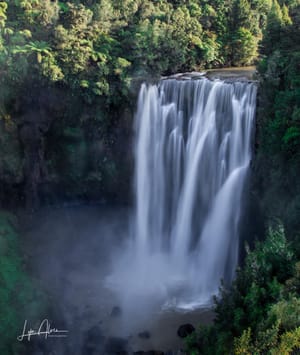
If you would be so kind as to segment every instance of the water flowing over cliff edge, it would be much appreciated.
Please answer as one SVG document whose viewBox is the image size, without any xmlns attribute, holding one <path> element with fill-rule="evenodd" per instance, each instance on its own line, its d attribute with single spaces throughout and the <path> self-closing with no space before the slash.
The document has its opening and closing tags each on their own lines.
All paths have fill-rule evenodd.
<svg viewBox="0 0 300 355">
<path fill-rule="evenodd" d="M 122 291 L 123 304 L 135 304 L 134 300 L 155 299 L 165 307 L 191 308 L 207 304 L 211 301 L 211 297 L 218 292 L 221 278 L 229 283 L 233 278 L 238 259 L 239 235 L 239 225 L 242 208 L 242 197 L 251 159 L 251 145 L 255 113 L 257 88 L 255 83 L 246 81 L 211 81 L 205 78 L 198 80 L 163 80 L 155 85 L 142 85 L 139 95 L 135 126 L 136 130 L 135 159 L 135 193 L 136 203 L 132 234 L 127 250 L 122 249 L 114 270 L 108 280 L 109 286 Z"/>
</svg>

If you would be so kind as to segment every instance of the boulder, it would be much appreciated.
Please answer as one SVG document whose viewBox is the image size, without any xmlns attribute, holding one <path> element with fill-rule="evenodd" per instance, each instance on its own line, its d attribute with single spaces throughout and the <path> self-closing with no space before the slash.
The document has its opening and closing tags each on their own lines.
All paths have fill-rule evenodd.
<svg viewBox="0 0 300 355">
<path fill-rule="evenodd" d="M 177 331 L 177 335 L 182 338 L 184 338 L 186 337 L 195 331 L 195 329 L 193 325 L 188 323 L 189 324 L 184 324 L 179 327 Z"/>
<path fill-rule="evenodd" d="M 143 339 L 148 339 L 152 336 L 151 335 L 149 331 L 144 331 L 142 332 L 141 332 L 138 334 L 138 338 L 139 337 Z"/>
<path fill-rule="evenodd" d="M 111 337 L 107 339 L 105 343 L 105 354 L 114 355 L 118 354 L 119 355 L 124 355 L 128 353 L 128 340 L 121 338 L 115 337 Z"/>
<path fill-rule="evenodd" d="M 120 307 L 119 306 L 115 306 L 114 308 L 113 306 L 110 316 L 113 317 L 118 317 L 120 316 L 122 312 Z"/>
<path fill-rule="evenodd" d="M 139 351 L 132 353 L 135 355 L 164 355 L 164 352 L 160 351 L 150 350 L 152 351 Z"/>
<path fill-rule="evenodd" d="M 96 353 L 103 353 L 104 342 L 105 338 L 102 334 L 100 327 L 96 325 L 92 327 L 85 333 L 83 337 L 83 341 L 82 354 L 84 355 L 88 355 Z"/>
</svg>

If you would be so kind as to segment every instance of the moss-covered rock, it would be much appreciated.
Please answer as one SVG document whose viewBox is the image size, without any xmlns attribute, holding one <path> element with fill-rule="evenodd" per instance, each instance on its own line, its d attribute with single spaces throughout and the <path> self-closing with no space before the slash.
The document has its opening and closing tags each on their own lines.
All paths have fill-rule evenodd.
<svg viewBox="0 0 300 355">
<path fill-rule="evenodd" d="M 53 124 L 45 137 L 45 164 L 47 168 L 47 178 L 40 184 L 40 194 L 44 203 L 55 203 L 61 201 L 82 201 L 93 202 L 102 201 L 124 203 L 128 203 L 130 197 L 133 160 L 132 147 L 132 134 L 133 113 L 127 102 L 121 107 L 108 108 L 101 100 L 96 106 L 86 105 L 83 101 L 81 106 L 73 98 L 69 98 L 68 105 L 59 113 L 63 116 L 55 118 Z"/>
<path fill-rule="evenodd" d="M 0 176 L 1 180 L 7 183 L 19 183 L 22 179 L 23 172 L 22 169 L 22 154 L 20 144 L 18 137 L 17 127 L 9 117 L 0 118 Z"/>
</svg>

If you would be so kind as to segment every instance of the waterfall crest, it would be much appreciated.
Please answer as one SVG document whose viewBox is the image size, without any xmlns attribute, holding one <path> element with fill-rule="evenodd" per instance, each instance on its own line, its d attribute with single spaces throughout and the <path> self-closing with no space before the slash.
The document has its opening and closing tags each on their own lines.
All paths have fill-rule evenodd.
<svg viewBox="0 0 300 355">
<path fill-rule="evenodd" d="M 168 79 L 154 85 L 143 84 L 140 91 L 135 125 L 136 131 L 135 160 L 135 191 L 136 203 L 130 256 L 124 266 L 120 280 L 125 277 L 131 292 L 153 294 L 160 293 L 168 304 L 187 308 L 208 303 L 212 295 L 217 293 L 221 279 L 231 282 L 238 262 L 239 224 L 242 206 L 242 196 L 251 158 L 251 141 L 255 112 L 257 87 L 254 83 L 238 82 L 211 81 L 207 79 L 182 81 Z"/>
</svg>

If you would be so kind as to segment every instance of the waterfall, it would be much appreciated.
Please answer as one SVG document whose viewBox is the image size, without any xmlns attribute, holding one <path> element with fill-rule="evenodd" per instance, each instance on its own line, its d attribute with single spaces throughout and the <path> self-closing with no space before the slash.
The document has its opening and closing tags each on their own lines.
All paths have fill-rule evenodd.
<svg viewBox="0 0 300 355">
<path fill-rule="evenodd" d="M 146 294 L 156 296 L 160 294 L 166 305 L 190 308 L 196 305 L 203 305 L 210 301 L 212 295 L 217 294 L 221 279 L 228 282 L 232 281 L 238 260 L 239 238 L 239 225 L 242 208 L 243 193 L 251 159 L 251 139 L 253 131 L 257 89 L 256 84 L 243 81 L 226 82 L 217 80 L 213 81 L 204 78 L 200 80 L 163 80 L 156 85 L 143 84 L 140 91 L 135 125 L 136 133 L 135 156 L 135 195 L 136 201 L 133 225 L 133 237 L 128 258 L 123 264 L 119 281 L 126 279 L 129 296 Z"/>
</svg>

